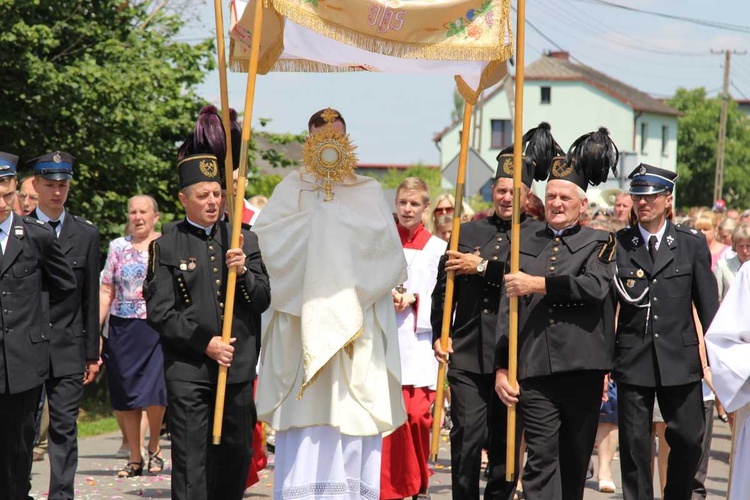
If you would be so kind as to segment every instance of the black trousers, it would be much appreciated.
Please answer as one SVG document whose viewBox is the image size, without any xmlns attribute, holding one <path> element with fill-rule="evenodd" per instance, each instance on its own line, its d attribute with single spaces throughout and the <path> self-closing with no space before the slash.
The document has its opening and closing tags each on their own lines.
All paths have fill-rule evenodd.
<svg viewBox="0 0 750 500">
<path fill-rule="evenodd" d="M 253 399 L 253 382 L 241 384 L 227 384 L 221 444 L 217 446 L 211 444 L 215 398 L 215 383 L 204 382 L 167 381 L 167 390 L 170 426 L 172 439 L 172 498 L 176 500 L 238 500 L 243 497 L 252 455 L 252 434 L 256 419 L 256 411 Z"/>
<path fill-rule="evenodd" d="M 664 500 L 689 500 L 692 495 L 692 480 L 697 472 L 702 452 L 702 443 L 705 430 L 705 422 L 701 382 L 659 388 L 636 386 L 618 382 L 618 418 L 623 494 L 625 500 L 638 500 L 653 498 L 653 481 L 651 467 L 652 440 L 651 433 L 654 398 L 658 398 L 659 405 L 666 424 L 665 438 L 670 447 L 667 472 L 667 481 L 664 493 Z"/>
<path fill-rule="evenodd" d="M 518 406 L 519 417 L 525 433 L 528 456 L 522 479 L 525 498 L 532 500 L 579 500 L 583 498 L 588 463 L 595 441 L 603 388 L 603 371 L 580 371 L 526 379 L 519 382 L 520 394 Z"/>
<path fill-rule="evenodd" d="M 83 395 L 83 373 L 58 377 L 52 377 L 47 380 L 45 385 L 48 397 L 49 408 L 48 452 L 50 463 L 50 475 L 49 500 L 72 500 L 74 496 L 74 487 L 75 475 L 78 463 L 77 422 L 80 405 Z"/>
<path fill-rule="evenodd" d="M 0 394 L 0 498 L 8 500 L 27 500 L 30 488 L 29 478 L 31 473 L 34 432 L 34 419 L 41 392 L 41 386 L 16 394 Z"/>
<path fill-rule="evenodd" d="M 515 489 L 516 475 L 513 482 L 505 482 L 506 460 L 506 444 L 507 410 L 494 391 L 495 375 L 473 373 L 457 369 L 449 368 L 448 373 L 451 395 L 451 410 L 452 428 L 450 433 L 451 453 L 452 494 L 454 500 L 474 500 L 479 498 L 479 485 L 481 472 L 481 453 L 483 448 L 488 448 L 489 473 L 484 495 L 485 500 L 504 500 L 510 498 Z M 517 426 L 516 457 L 520 444 L 520 426 Z"/>
<path fill-rule="evenodd" d="M 705 433 L 702 442 L 702 450 L 698 468 L 693 480 L 693 491 L 692 500 L 701 500 L 707 498 L 707 492 L 705 484 L 708 468 L 713 430 L 715 400 L 704 400 Z"/>
</svg>

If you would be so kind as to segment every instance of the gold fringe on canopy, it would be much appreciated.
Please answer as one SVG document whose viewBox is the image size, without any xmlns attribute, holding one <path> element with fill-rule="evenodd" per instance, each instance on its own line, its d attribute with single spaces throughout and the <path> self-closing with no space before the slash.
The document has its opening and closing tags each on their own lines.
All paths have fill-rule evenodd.
<svg viewBox="0 0 750 500">
<path fill-rule="evenodd" d="M 474 103 L 480 91 L 497 82 L 505 73 L 502 62 L 511 57 L 513 48 L 510 26 L 510 0 L 414 0 L 407 2 L 396 0 L 264 0 L 267 11 L 264 15 L 258 73 L 263 74 L 272 71 L 331 72 L 366 71 L 388 71 L 388 68 L 379 68 L 364 61 L 353 61 L 339 64 L 309 59 L 303 54 L 297 58 L 284 56 L 284 32 L 286 19 L 333 41 L 368 52 L 401 59 L 489 63 L 482 73 L 479 87 L 475 89 L 457 76 L 458 89 L 467 100 Z M 233 0 L 230 57 L 230 65 L 234 71 L 247 71 L 254 13 L 255 0 L 250 0 L 245 9 L 242 0 Z"/>
</svg>

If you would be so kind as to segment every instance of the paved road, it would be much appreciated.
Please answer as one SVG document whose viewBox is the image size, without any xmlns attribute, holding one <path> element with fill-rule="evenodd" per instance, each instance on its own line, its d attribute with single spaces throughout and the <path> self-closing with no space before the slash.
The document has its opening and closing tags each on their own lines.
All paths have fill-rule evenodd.
<svg viewBox="0 0 750 500">
<path fill-rule="evenodd" d="M 119 479 L 115 477 L 116 473 L 124 464 L 126 460 L 113 457 L 120 444 L 119 435 L 111 434 L 79 440 L 79 467 L 76 479 L 76 499 L 129 499 L 138 497 L 156 499 L 170 497 L 170 480 L 169 441 L 163 440 L 162 445 L 167 463 L 163 473 L 130 479 Z M 727 484 L 730 443 L 728 425 L 716 419 L 708 479 L 709 498 L 724 498 Z M 442 438 L 438 463 L 434 464 L 430 490 L 433 500 L 450 500 L 450 464 L 447 438 Z M 34 463 L 32 478 L 32 494 L 36 500 L 47 498 L 46 492 L 49 479 L 49 464 L 47 460 Z M 261 482 L 246 491 L 245 498 L 272 498 L 273 474 L 273 458 L 271 454 L 269 467 L 261 473 Z M 597 484 L 589 480 L 584 499 L 618 499 L 623 497 L 619 494 L 604 494 L 596 491 Z M 619 461 L 613 464 L 615 483 L 620 486 Z"/>
</svg>

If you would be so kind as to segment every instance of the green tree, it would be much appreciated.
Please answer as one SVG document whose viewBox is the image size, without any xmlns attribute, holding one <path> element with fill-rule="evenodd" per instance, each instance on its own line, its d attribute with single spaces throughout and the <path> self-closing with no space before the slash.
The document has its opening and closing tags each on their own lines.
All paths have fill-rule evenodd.
<svg viewBox="0 0 750 500">
<path fill-rule="evenodd" d="M 711 206 L 716 164 L 718 135 L 721 101 L 720 97 L 708 98 L 704 87 L 690 90 L 681 88 L 668 103 L 673 107 L 685 114 L 678 119 L 678 135 L 677 171 L 679 175 L 676 196 L 676 206 Z M 750 119 L 738 107 L 735 101 L 730 99 L 728 109 L 724 161 L 724 199 L 730 207 L 745 208 L 750 206 L 750 178 L 747 174 L 747 167 L 750 163 Z"/>
<path fill-rule="evenodd" d="M 404 170 L 389 169 L 380 180 L 381 185 L 385 188 L 395 189 L 402 181 L 408 177 L 416 177 L 422 179 L 427 185 L 430 191 L 431 197 L 433 199 L 443 192 L 441 185 L 441 171 L 437 168 L 432 168 L 419 164 L 415 164 Z"/>
<path fill-rule="evenodd" d="M 177 180 L 175 169 L 176 147 L 192 128 L 203 101 L 195 92 L 196 86 L 213 66 L 212 39 L 191 45 L 174 41 L 184 22 L 178 16 L 148 2 L 57 0 L 0 0 L 0 17 L 3 21 L 0 42 L 0 150 L 19 154 L 24 160 L 58 149 L 65 150 L 77 157 L 73 186 L 67 205 L 73 212 L 86 216 L 98 225 L 103 235 L 103 244 L 121 234 L 125 219 L 125 201 L 132 194 L 149 193 L 159 201 L 164 220 L 181 211 L 176 198 Z M 30 174 L 30 170 L 22 165 L 20 175 Z"/>
</svg>

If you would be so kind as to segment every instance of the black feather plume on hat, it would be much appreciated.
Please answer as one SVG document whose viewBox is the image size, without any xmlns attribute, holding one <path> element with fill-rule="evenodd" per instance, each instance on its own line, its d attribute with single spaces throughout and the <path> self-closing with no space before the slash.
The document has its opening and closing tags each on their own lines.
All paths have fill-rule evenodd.
<svg viewBox="0 0 750 500">
<path fill-rule="evenodd" d="M 619 150 L 610 137 L 608 130 L 604 127 L 600 127 L 597 131 L 582 135 L 571 145 L 566 156 L 566 163 L 573 166 L 576 171 L 580 172 L 590 185 L 596 186 L 606 181 L 610 170 L 617 176 L 617 166 L 619 159 Z"/>
<path fill-rule="evenodd" d="M 524 170 L 532 172 L 534 180 L 546 180 L 552 163 L 552 159 L 556 156 L 565 154 L 563 149 L 558 145 L 551 133 L 551 126 L 546 122 L 541 122 L 538 126 L 527 131 L 522 137 Z M 513 154 L 514 145 L 513 144 L 502 150 L 498 156 L 498 161 L 502 155 Z"/>
</svg>

